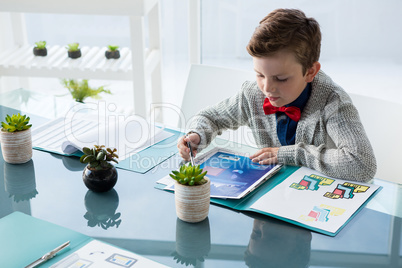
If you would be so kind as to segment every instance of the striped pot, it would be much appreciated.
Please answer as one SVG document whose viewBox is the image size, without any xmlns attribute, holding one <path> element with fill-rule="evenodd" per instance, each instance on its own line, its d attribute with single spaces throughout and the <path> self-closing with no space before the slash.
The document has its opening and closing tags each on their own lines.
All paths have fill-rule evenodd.
<svg viewBox="0 0 402 268">
<path fill-rule="evenodd" d="M 31 132 L 31 128 L 21 131 L 11 132 L 3 131 L 3 129 L 0 130 L 0 137 L 1 147 L 3 158 L 7 163 L 14 164 L 20 164 L 28 162 L 32 157 L 32 145 Z"/>
<path fill-rule="evenodd" d="M 210 198 L 210 181 L 207 177 L 203 177 L 208 180 L 206 184 L 194 186 L 183 185 L 175 181 L 175 197 L 176 213 L 179 219 L 183 221 L 193 223 L 203 221 L 207 217 L 209 212 Z"/>
</svg>

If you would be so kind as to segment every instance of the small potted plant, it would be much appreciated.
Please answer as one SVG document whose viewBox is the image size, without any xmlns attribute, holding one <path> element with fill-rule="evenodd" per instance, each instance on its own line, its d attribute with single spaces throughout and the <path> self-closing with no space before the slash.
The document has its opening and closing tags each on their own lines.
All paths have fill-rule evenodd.
<svg viewBox="0 0 402 268">
<path fill-rule="evenodd" d="M 120 47 L 116 45 L 108 45 L 108 50 L 105 51 L 105 57 L 108 59 L 116 59 L 120 58 L 120 53 L 118 49 Z"/>
<path fill-rule="evenodd" d="M 172 171 L 172 174 L 168 174 L 175 180 L 175 195 L 176 213 L 178 218 L 186 222 L 191 222 L 193 223 L 202 221 L 208 216 L 210 200 L 210 180 L 206 177 L 207 171 L 203 172 L 199 165 L 195 166 L 190 165 L 182 165 L 179 170 Z"/>
<path fill-rule="evenodd" d="M 35 47 L 33 49 L 33 54 L 36 56 L 47 56 L 47 54 L 46 41 L 38 41 L 40 42 L 35 42 Z"/>
<path fill-rule="evenodd" d="M 62 85 L 68 89 L 75 101 L 83 103 L 84 101 L 87 97 L 91 97 L 97 99 L 101 98 L 97 94 L 104 93 L 111 94 L 110 90 L 106 89 L 102 86 L 97 88 L 91 88 L 89 85 L 88 80 L 84 79 L 80 81 L 81 80 L 69 79 L 62 79 L 61 81 Z"/>
<path fill-rule="evenodd" d="M 80 163 L 86 163 L 87 165 L 84 170 L 82 176 L 85 184 L 87 188 L 95 192 L 105 192 L 110 190 L 113 188 L 117 181 L 118 176 L 117 171 L 112 162 L 118 163 L 117 158 L 116 149 L 105 148 L 105 145 L 94 145 L 94 148 L 90 148 L 86 147 L 83 148 L 83 154 L 80 159 Z"/>
<path fill-rule="evenodd" d="M 79 47 L 79 43 L 69 43 L 66 48 L 68 51 L 68 57 L 75 59 L 81 57 L 81 51 Z"/>
<path fill-rule="evenodd" d="M 8 163 L 15 164 L 20 164 L 28 162 L 32 157 L 32 149 L 31 126 L 32 126 L 29 122 L 30 118 L 25 115 L 21 116 L 19 112 L 18 114 L 6 115 L 5 122 L 1 122 L 0 136 L 1 148 L 4 160 Z"/>
</svg>

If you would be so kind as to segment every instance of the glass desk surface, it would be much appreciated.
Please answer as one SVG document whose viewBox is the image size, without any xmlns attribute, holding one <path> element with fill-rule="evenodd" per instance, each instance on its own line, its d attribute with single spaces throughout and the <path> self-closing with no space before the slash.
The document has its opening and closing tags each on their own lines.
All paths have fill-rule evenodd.
<svg viewBox="0 0 402 268">
<path fill-rule="evenodd" d="M 17 211 L 69 228 L 95 238 L 121 247 L 171 267 L 344 267 L 402 267 L 402 186 L 375 178 L 374 183 L 383 186 L 382 191 L 359 213 L 346 226 L 336 237 L 329 237 L 264 216 L 253 213 L 242 213 L 215 205 L 211 205 L 208 218 L 199 224 L 188 224 L 177 219 L 175 211 L 174 195 L 154 188 L 155 182 L 177 167 L 180 159 L 176 156 L 169 159 L 145 174 L 118 169 L 118 181 L 113 190 L 104 194 L 93 193 L 86 188 L 81 177 L 85 165 L 80 163 L 78 158 L 61 156 L 41 151 L 34 150 L 32 160 L 26 164 L 16 165 L 5 163 L 1 155 L 0 162 L 0 218 Z M 6 114 L 15 111 L 7 107 L 0 105 L 0 115 L 3 119 Z M 33 124 L 41 124 L 48 120 L 41 117 L 31 116 Z"/>
</svg>

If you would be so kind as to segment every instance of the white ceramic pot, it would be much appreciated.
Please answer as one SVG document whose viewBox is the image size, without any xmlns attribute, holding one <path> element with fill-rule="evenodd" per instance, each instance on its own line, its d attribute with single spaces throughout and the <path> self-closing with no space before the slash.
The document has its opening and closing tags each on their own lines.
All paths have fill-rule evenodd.
<svg viewBox="0 0 402 268">
<path fill-rule="evenodd" d="M 7 163 L 16 164 L 20 164 L 28 162 L 32 157 L 32 148 L 31 127 L 29 129 L 21 131 L 11 132 L 3 131 L 3 129 L 0 129 L 0 138 L 2 154 L 4 159 Z"/>
<path fill-rule="evenodd" d="M 179 219 L 186 222 L 193 222 L 191 223 L 199 222 L 203 220 L 207 217 L 209 212 L 210 198 L 210 181 L 208 177 L 204 177 L 208 182 L 202 185 L 191 186 L 179 184 L 176 180 L 175 185 L 175 197 L 176 213 Z"/>
</svg>

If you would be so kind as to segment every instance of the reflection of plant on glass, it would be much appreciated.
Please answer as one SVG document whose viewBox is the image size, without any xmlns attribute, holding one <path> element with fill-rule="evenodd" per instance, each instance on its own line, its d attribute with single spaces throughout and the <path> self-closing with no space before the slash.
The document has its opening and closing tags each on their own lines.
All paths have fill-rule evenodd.
<svg viewBox="0 0 402 268">
<path fill-rule="evenodd" d="M 99 97 L 98 94 L 103 93 L 111 94 L 110 90 L 107 89 L 103 86 L 97 88 L 93 88 L 89 86 L 88 80 L 84 79 L 80 81 L 81 80 L 69 79 L 62 79 L 61 82 L 64 87 L 68 89 L 72 96 L 75 101 L 83 103 L 86 98 L 91 97 L 96 99 L 100 99 L 100 95 Z"/>
<path fill-rule="evenodd" d="M 4 183 L 5 189 L 9 194 L 9 198 L 12 198 L 15 202 L 26 201 L 31 199 L 35 197 L 39 193 L 36 189 L 35 173 L 34 164 L 32 160 L 31 160 L 23 164 L 16 165 L 14 164 L 4 163 Z"/>
<path fill-rule="evenodd" d="M 110 227 L 114 227 L 118 228 L 122 221 L 123 220 L 119 219 L 122 213 L 116 212 L 119 202 L 119 198 L 117 192 L 113 189 L 105 193 L 100 194 L 89 190 L 88 191 L 85 196 L 85 206 L 87 211 L 84 217 L 88 222 L 88 227 L 93 227 L 98 226 L 106 230 Z"/>
<path fill-rule="evenodd" d="M 23 201 L 29 200 L 35 197 L 38 193 L 38 192 L 35 188 L 32 192 L 23 194 L 10 194 L 9 197 L 10 198 L 14 197 L 14 201 L 18 203 L 18 202 Z"/>
<path fill-rule="evenodd" d="M 200 262 L 204 262 L 205 258 L 208 254 L 211 248 L 210 231 L 209 220 L 207 219 L 201 222 L 197 223 L 188 223 L 181 220 L 177 218 L 176 227 L 176 251 L 171 254 L 176 262 L 177 263 L 185 264 L 186 266 L 191 265 L 195 267 L 200 267 Z"/>
<path fill-rule="evenodd" d="M 118 218 L 121 216 L 121 213 L 116 213 L 110 217 L 107 215 L 96 215 L 92 214 L 88 211 L 84 216 L 84 218 L 88 220 L 88 226 L 91 227 L 99 226 L 106 230 L 110 227 L 116 226 L 116 228 L 118 228 L 122 220 Z"/>
</svg>

